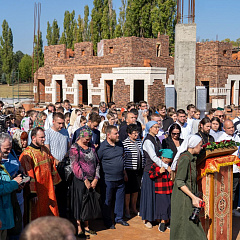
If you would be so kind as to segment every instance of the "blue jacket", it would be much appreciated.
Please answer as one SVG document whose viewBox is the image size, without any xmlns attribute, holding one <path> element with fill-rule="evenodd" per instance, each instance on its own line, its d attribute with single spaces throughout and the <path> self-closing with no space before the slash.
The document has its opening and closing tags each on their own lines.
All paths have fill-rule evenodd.
<svg viewBox="0 0 240 240">
<path fill-rule="evenodd" d="M 0 228 L 0 230 L 10 229 L 14 227 L 14 223 L 13 208 L 11 200 L 11 193 L 16 190 L 18 189 L 18 184 L 15 180 L 11 180 L 9 175 L 4 171 L 6 171 L 3 165 L 0 165 L 0 219 L 2 222 L 2 228 Z"/>
</svg>

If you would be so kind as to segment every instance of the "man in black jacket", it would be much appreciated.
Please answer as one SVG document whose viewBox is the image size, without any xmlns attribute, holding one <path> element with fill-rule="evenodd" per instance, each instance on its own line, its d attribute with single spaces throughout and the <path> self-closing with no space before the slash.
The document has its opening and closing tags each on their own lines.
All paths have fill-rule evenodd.
<svg viewBox="0 0 240 240">
<path fill-rule="evenodd" d="M 162 104 L 159 104 L 157 108 L 157 110 L 160 115 L 162 119 L 162 123 L 163 127 L 162 128 L 164 132 L 166 132 L 171 124 L 175 123 L 174 122 L 172 118 L 167 116 L 166 111 L 166 105 Z"/>
</svg>

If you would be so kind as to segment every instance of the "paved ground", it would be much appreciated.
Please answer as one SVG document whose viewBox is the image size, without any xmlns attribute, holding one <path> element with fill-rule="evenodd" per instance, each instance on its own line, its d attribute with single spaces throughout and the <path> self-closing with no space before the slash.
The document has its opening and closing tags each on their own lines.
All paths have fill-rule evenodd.
<svg viewBox="0 0 240 240">
<path fill-rule="evenodd" d="M 102 221 L 98 220 L 93 223 L 98 235 L 96 236 L 91 236 L 90 239 L 97 240 L 137 240 L 141 239 L 148 240 L 146 239 L 157 240 L 169 240 L 170 238 L 170 230 L 166 230 L 166 232 L 162 233 L 158 231 L 158 226 L 154 226 L 153 229 L 147 229 L 143 224 L 140 217 L 135 217 L 128 221 L 130 225 L 129 227 L 125 227 L 120 225 L 116 225 L 116 229 L 114 230 L 108 230 L 104 229 L 104 227 L 102 223 Z M 233 240 L 240 240 L 240 218 L 233 217 Z"/>
</svg>

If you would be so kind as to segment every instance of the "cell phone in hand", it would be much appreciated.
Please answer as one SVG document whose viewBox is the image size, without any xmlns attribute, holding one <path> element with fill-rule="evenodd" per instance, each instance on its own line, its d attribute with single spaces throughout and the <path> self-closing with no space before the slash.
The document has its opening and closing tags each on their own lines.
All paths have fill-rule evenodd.
<svg viewBox="0 0 240 240">
<path fill-rule="evenodd" d="M 29 176 L 25 176 L 22 178 L 22 182 L 19 184 L 22 185 L 26 183 L 30 182 L 31 178 Z"/>
</svg>

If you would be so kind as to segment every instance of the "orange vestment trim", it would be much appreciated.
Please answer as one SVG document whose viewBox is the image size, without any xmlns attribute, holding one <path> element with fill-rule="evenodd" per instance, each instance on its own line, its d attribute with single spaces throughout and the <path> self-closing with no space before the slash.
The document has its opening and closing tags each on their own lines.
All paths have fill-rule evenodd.
<svg viewBox="0 0 240 240">
<path fill-rule="evenodd" d="M 36 149 L 30 146 L 28 146 L 21 155 L 19 159 L 23 167 L 27 174 L 31 177 L 30 186 L 30 193 L 36 193 L 38 198 L 36 205 L 30 199 L 30 213 L 29 211 L 30 216 L 29 221 L 31 221 L 39 217 L 44 216 L 59 216 L 57 202 L 54 189 L 54 185 L 58 184 L 62 180 L 57 172 L 53 157 L 48 149 L 44 145 L 41 149 Z"/>
<path fill-rule="evenodd" d="M 239 166 L 240 160 L 237 156 L 233 155 L 226 155 L 228 156 L 223 156 L 211 158 L 206 159 L 198 168 L 198 179 L 202 178 L 203 177 L 207 175 L 205 174 L 219 172 L 221 166 L 229 166 L 234 164 L 238 164 Z"/>
</svg>

